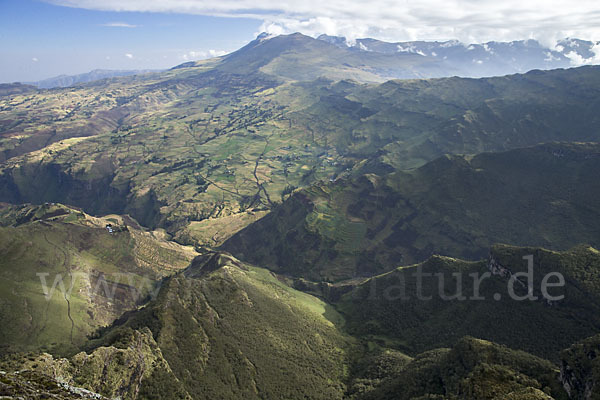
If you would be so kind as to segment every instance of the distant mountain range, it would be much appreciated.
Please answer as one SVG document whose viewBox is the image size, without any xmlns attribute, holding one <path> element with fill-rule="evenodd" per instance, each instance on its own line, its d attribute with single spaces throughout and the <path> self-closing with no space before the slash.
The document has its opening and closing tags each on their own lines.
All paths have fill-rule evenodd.
<svg viewBox="0 0 600 400">
<path fill-rule="evenodd" d="M 386 54 L 417 54 L 423 57 L 441 62 L 448 67 L 448 71 L 452 70 L 457 71 L 459 76 L 474 77 L 501 75 L 524 72 L 534 69 L 546 69 L 563 68 L 586 64 L 594 64 L 600 62 L 600 42 L 595 42 L 569 38 L 559 41 L 554 49 L 546 47 L 535 40 L 525 40 L 506 42 L 490 42 L 479 44 L 465 44 L 455 40 L 438 42 L 433 41 L 386 42 L 370 38 L 358 39 L 352 42 L 348 41 L 343 37 L 323 35 L 316 38 L 339 47 L 356 51 Z"/>
<path fill-rule="evenodd" d="M 433 42 L 422 41 L 389 43 L 373 39 L 358 39 L 351 42 L 342 37 L 322 35 L 316 39 L 299 33 L 275 36 L 263 33 L 240 49 L 221 58 L 220 69 L 234 73 L 259 71 L 271 75 L 276 75 L 287 80 L 311 80 L 323 77 L 335 80 L 350 79 L 362 82 L 382 82 L 392 79 L 406 79 L 437 78 L 455 76 L 476 78 L 521 73 L 537 69 L 546 70 L 598 63 L 600 59 L 600 43 L 575 39 L 563 39 L 552 50 L 533 40 L 506 42 L 490 42 L 482 44 L 464 44 L 457 41 Z M 184 63 L 175 68 L 186 68 L 205 65 L 205 61 Z"/>
<path fill-rule="evenodd" d="M 145 69 L 143 70 L 116 70 L 96 69 L 89 72 L 75 75 L 61 75 L 38 81 L 32 82 L 28 82 L 28 84 L 36 86 L 41 89 L 47 89 L 61 87 L 69 87 L 78 84 L 96 81 L 101 79 L 135 75 L 150 72 L 157 72 L 158 70 Z"/>
<path fill-rule="evenodd" d="M 470 77 L 476 78 L 521 73 L 536 69 L 544 70 L 600 63 L 600 42 L 595 42 L 569 38 L 560 40 L 552 50 L 533 39 L 508 42 L 490 42 L 479 44 L 465 44 L 456 40 L 444 41 L 423 41 L 389 42 L 368 38 L 351 41 L 339 36 L 320 35 L 316 39 L 299 33 L 275 36 L 263 33 L 242 48 L 219 59 L 223 59 L 229 70 L 238 72 L 242 70 L 253 71 L 257 69 L 293 80 L 310 80 L 322 77 L 333 79 L 352 79 L 363 82 L 383 82 L 390 79 L 436 78 L 453 76 Z M 114 70 L 96 69 L 90 72 L 74 75 L 62 75 L 38 81 L 26 83 L 42 89 L 65 87 L 110 78 L 135 75 L 160 70 Z M 185 68 L 202 65 L 205 61 L 191 61 L 177 66 L 173 69 Z"/>
</svg>

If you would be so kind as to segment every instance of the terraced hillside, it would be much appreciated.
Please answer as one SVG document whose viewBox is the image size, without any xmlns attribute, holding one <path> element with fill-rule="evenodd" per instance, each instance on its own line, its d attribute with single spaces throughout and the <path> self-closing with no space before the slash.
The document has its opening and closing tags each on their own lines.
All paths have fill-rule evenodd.
<svg viewBox="0 0 600 400">
<path fill-rule="evenodd" d="M 540 246 L 563 251 L 583 242 L 598 246 L 600 213 L 596 199 L 600 194 L 597 172 L 600 168 L 600 147 L 595 143 L 565 144 L 557 143 L 499 153 L 486 153 L 474 156 L 444 156 L 417 169 L 384 175 L 367 174 L 353 179 L 339 179 L 334 182 L 323 183 L 297 192 L 268 215 L 238 233 L 224 243 L 223 248 L 241 258 L 286 274 L 313 279 L 334 281 L 360 276 L 367 276 L 422 261 L 435 254 L 475 260 L 484 257 L 493 243 Z"/>
<path fill-rule="evenodd" d="M 162 278 L 188 266 L 190 261 L 197 253 L 193 250 L 165 240 L 164 232 L 145 232 L 129 217 L 111 216 L 95 218 L 75 209 L 57 204 L 38 206 L 5 206 L 0 209 L 0 302 L 2 353 L 40 349 L 57 352 L 65 352 L 80 347 L 90 334 L 98 328 L 110 324 L 125 311 L 135 309 L 155 293 Z"/>
</svg>

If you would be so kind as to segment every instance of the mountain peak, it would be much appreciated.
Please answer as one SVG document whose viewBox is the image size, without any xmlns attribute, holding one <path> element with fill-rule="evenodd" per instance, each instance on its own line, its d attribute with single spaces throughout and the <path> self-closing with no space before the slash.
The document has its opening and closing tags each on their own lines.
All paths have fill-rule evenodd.
<svg viewBox="0 0 600 400">
<path fill-rule="evenodd" d="M 272 38 L 279 36 L 280 35 L 271 34 L 266 32 L 262 32 L 256 37 L 255 41 L 259 41 L 259 42 L 271 39 Z"/>
<path fill-rule="evenodd" d="M 226 266 L 233 266 L 244 270 L 244 268 L 242 263 L 234 257 L 227 253 L 223 252 L 211 252 L 195 257 L 188 268 L 184 271 L 184 275 L 189 278 L 198 278 L 220 269 Z"/>
<path fill-rule="evenodd" d="M 326 34 L 322 34 L 317 37 L 318 40 L 321 40 L 341 47 L 345 46 L 350 47 L 351 45 L 349 44 L 345 36 L 331 36 Z"/>
</svg>

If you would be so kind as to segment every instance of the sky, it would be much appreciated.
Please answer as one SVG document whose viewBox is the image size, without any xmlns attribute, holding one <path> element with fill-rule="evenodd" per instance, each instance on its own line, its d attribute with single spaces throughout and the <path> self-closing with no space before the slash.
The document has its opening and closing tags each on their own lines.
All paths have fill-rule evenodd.
<svg viewBox="0 0 600 400">
<path fill-rule="evenodd" d="M 254 38 L 262 22 L 255 19 L 216 17 L 175 13 L 124 12 L 91 10 L 59 6 L 35 0 L 0 0 L 0 82 L 35 81 L 63 74 L 69 75 L 88 72 L 94 69 L 166 69 L 193 59 L 200 59 L 236 50 Z"/>
<path fill-rule="evenodd" d="M 600 40 L 600 0 L 372 0 L 367 2 L 363 0 L 134 0 L 0 0 L 0 82 L 34 81 L 62 74 L 75 74 L 97 69 L 165 69 L 187 61 L 220 55 L 236 50 L 264 31 L 273 34 L 300 32 L 313 36 L 323 33 L 344 36 L 350 40 L 363 37 L 370 37 L 389 41 L 457 39 L 465 43 L 535 39 L 552 48 L 558 39 L 574 37 L 586 40 Z"/>
</svg>

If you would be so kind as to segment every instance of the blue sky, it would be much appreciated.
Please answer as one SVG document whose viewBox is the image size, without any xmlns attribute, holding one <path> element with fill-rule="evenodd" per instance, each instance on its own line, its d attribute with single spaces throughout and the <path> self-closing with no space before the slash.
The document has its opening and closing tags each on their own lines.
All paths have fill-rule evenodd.
<svg viewBox="0 0 600 400">
<path fill-rule="evenodd" d="M 600 2 L 595 0 L 423 0 L 270 0 L 0 0 L 0 82 L 32 81 L 63 74 L 75 74 L 97 69 L 153 69 L 168 68 L 189 60 L 205 58 L 238 49 L 263 31 L 273 34 L 300 32 L 313 36 L 323 33 L 344 36 L 349 39 L 369 37 L 389 41 L 457 39 L 464 43 L 534 39 L 549 47 L 554 47 L 557 40 L 569 37 L 596 41 L 600 41 Z M 600 44 L 594 49 L 600 59 Z"/>
<path fill-rule="evenodd" d="M 33 0 L 0 0 L 0 82 L 34 81 L 62 74 L 73 74 L 85 72 L 98 68 L 107 69 L 155 69 L 168 68 L 191 59 L 198 59 L 222 52 L 235 50 L 254 38 L 262 22 L 256 19 L 234 18 L 166 13 L 97 11 L 59 6 Z"/>
</svg>

